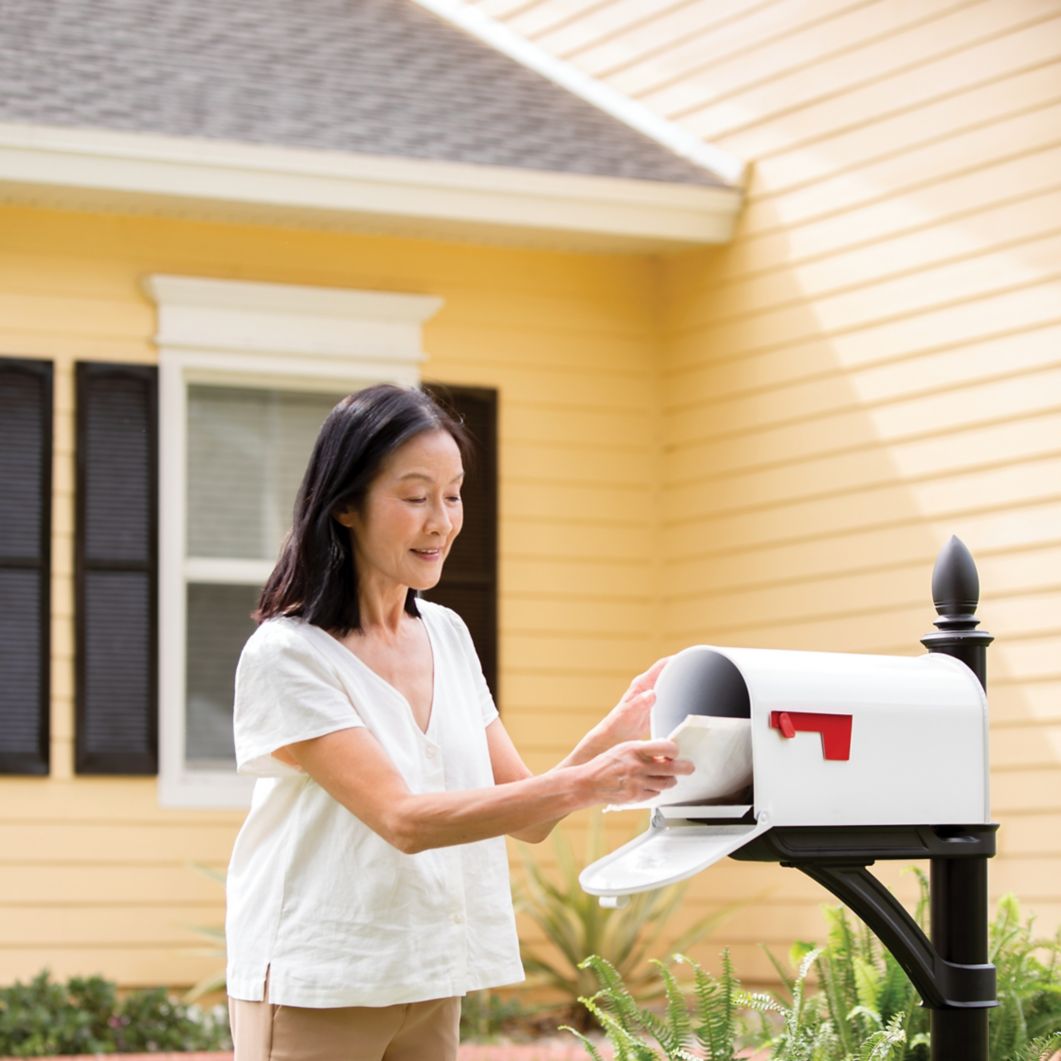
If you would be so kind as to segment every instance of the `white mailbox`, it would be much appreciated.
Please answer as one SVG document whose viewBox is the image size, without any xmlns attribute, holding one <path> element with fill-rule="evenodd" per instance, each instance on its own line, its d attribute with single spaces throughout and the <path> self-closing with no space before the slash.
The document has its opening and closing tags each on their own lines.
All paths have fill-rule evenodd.
<svg viewBox="0 0 1061 1061">
<path fill-rule="evenodd" d="M 653 737 L 672 736 L 698 770 L 653 802 L 652 826 L 641 836 L 586 868 L 579 879 L 588 894 L 617 897 L 670 884 L 695 874 L 775 826 L 971 825 L 988 822 L 987 700 L 978 679 L 964 663 L 940 653 L 911 657 L 693 646 L 672 657 L 660 675 L 652 721 Z"/>
</svg>

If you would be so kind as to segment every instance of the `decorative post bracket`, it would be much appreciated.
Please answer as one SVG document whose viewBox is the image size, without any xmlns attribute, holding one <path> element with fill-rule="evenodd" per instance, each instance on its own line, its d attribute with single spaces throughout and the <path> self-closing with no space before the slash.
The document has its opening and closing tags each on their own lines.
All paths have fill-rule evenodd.
<svg viewBox="0 0 1061 1061">
<path fill-rule="evenodd" d="M 862 919 L 890 951 L 918 991 L 925 1006 L 932 1009 L 983 1008 L 995 1006 L 996 975 L 993 964 L 959 964 L 945 960 L 901 903 L 866 867 L 879 860 L 991 857 L 995 850 L 995 824 L 943 829 L 928 826 L 804 827 L 775 827 L 729 856 L 738 860 L 778 862 L 783 866 L 794 866 L 826 888 Z"/>
</svg>

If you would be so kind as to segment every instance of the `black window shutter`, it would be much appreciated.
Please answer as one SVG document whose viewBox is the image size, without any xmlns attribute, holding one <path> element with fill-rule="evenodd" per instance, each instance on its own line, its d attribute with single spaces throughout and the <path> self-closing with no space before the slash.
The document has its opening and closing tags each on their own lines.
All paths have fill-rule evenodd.
<svg viewBox="0 0 1061 1061">
<path fill-rule="evenodd" d="M 45 775 L 49 772 L 50 710 L 50 585 L 51 527 L 52 403 L 53 366 L 50 362 L 0 357 L 0 773 Z"/>
<path fill-rule="evenodd" d="M 424 596 L 455 610 L 468 625 L 483 667 L 484 674 L 496 700 L 498 696 L 498 606 L 497 602 L 498 566 L 498 482 L 497 391 L 492 389 L 425 384 L 425 389 L 462 420 L 474 440 L 475 456 L 466 469 L 466 478 L 462 494 L 464 501 L 464 525 L 445 566 L 440 584 Z"/>
<path fill-rule="evenodd" d="M 77 618 L 76 771 L 82 774 L 155 774 L 157 770 L 157 370 L 154 366 L 80 362 L 77 366 L 77 443 L 76 614 Z"/>
</svg>

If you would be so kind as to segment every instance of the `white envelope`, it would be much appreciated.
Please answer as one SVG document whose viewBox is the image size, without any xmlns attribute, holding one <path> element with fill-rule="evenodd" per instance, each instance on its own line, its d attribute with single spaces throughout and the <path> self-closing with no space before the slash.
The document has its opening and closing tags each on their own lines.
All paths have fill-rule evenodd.
<svg viewBox="0 0 1061 1061">
<path fill-rule="evenodd" d="M 607 810 L 623 810 L 662 807 L 679 804 L 703 803 L 739 793 L 752 782 L 752 753 L 750 719 L 704 715 L 688 715 L 667 737 L 676 742 L 679 749 L 678 757 L 695 763 L 695 773 L 679 777 L 676 785 L 650 800 L 609 806 Z"/>
<path fill-rule="evenodd" d="M 677 784 L 657 798 L 655 805 L 713 800 L 730 795 L 746 787 L 752 781 L 752 753 L 750 720 L 746 718 L 721 717 L 706 715 L 689 715 L 668 736 L 679 745 L 679 758 L 692 760 L 696 767 L 694 774 L 679 777 Z"/>
</svg>

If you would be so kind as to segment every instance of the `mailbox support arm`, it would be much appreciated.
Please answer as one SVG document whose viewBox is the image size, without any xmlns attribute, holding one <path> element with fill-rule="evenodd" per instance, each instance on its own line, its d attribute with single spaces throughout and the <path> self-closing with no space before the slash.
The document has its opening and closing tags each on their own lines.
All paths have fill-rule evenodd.
<svg viewBox="0 0 1061 1061">
<path fill-rule="evenodd" d="M 966 877 L 953 871 L 958 867 L 983 867 L 995 851 L 996 823 L 972 825 L 846 826 L 805 827 L 775 826 L 730 855 L 737 860 L 770 861 L 798 868 L 841 900 L 874 931 L 909 976 L 927 1008 L 938 1014 L 965 1014 L 995 1006 L 996 971 L 993 965 L 979 961 L 979 944 L 965 953 L 953 954 L 946 938 L 935 938 L 939 927 L 934 925 L 932 942 L 895 896 L 866 868 L 880 860 L 930 859 L 934 869 L 931 892 L 934 922 L 939 921 L 941 908 L 962 908 L 962 888 L 940 889 L 940 875 L 946 871 L 960 885 Z M 947 1059 L 960 1057 L 965 1061 L 987 1057 L 964 1048 L 937 1055 Z M 961 921 L 960 933 L 978 938 L 980 932 Z M 986 871 L 980 870 L 984 878 L 984 897 L 969 901 L 986 906 Z M 986 935 L 982 945 L 986 957 Z"/>
<path fill-rule="evenodd" d="M 863 864 L 842 865 L 794 863 L 796 867 L 835 895 L 867 924 L 889 950 L 907 974 L 927 1007 L 932 1009 L 983 1008 L 995 1005 L 995 969 L 993 965 L 962 965 L 943 960 L 920 927 L 897 899 Z"/>
</svg>

